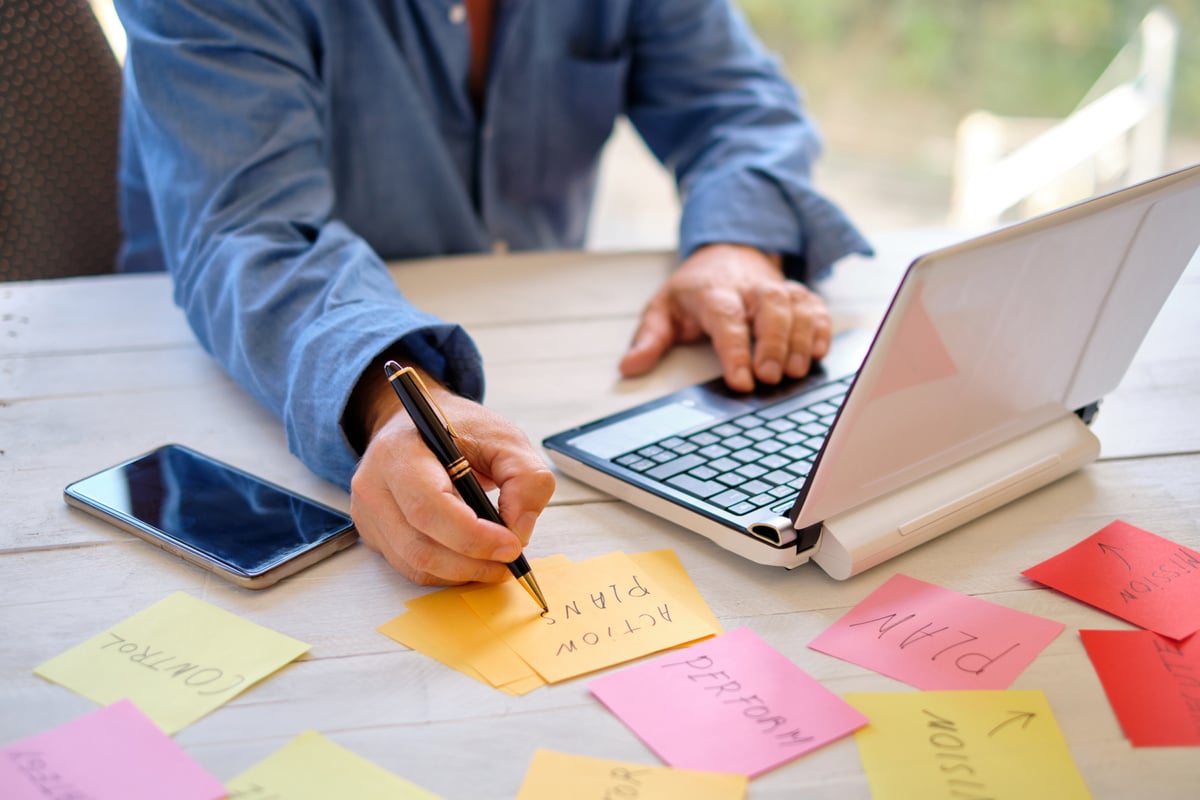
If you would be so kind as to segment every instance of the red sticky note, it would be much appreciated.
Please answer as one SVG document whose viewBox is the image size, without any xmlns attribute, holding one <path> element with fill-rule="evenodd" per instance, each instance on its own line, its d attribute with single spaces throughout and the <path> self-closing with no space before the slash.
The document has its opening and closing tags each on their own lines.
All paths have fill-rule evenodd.
<svg viewBox="0 0 1200 800">
<path fill-rule="evenodd" d="M 871 669 L 924 690 L 1005 689 L 1064 628 L 1062 624 L 897 574 L 887 581 L 810 643 L 808 647 Z"/>
<path fill-rule="evenodd" d="M 1200 629 L 1200 553 L 1139 528 L 1118 520 L 1062 553 L 1026 570 L 1021 574 L 1134 624 L 1177 640 L 1186 638 Z"/>
<path fill-rule="evenodd" d="M 1080 636 L 1126 736 L 1135 747 L 1200 745 L 1200 637 L 1194 636 L 1180 642 L 1145 631 L 1080 630 Z"/>
<path fill-rule="evenodd" d="M 214 800 L 228 796 L 224 787 L 128 700 L 122 700 L 55 728 L 0 749 L 0 796 L 10 800 L 45 800 L 49 798 L 87 798 L 91 800 L 149 800 L 168 797 L 174 800 Z"/>
</svg>

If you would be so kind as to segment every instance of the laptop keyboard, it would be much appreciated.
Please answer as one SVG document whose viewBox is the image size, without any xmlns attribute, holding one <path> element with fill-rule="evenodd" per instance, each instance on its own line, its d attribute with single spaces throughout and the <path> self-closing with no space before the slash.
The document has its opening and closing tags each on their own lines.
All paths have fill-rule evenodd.
<svg viewBox="0 0 1200 800">
<path fill-rule="evenodd" d="M 612 462 L 666 484 L 739 516 L 767 507 L 779 515 L 787 511 L 807 477 L 854 376 L 850 375 L 817 388 L 683 436 L 672 436 L 612 458 Z"/>
</svg>

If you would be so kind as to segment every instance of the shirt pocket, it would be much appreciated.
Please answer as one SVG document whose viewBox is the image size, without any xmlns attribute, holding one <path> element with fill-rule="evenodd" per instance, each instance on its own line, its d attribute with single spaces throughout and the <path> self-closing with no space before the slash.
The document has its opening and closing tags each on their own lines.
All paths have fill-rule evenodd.
<svg viewBox="0 0 1200 800">
<path fill-rule="evenodd" d="M 543 195 L 559 195 L 581 180 L 586 180 L 593 175 L 600 150 L 611 133 L 617 116 L 624 111 L 630 58 L 625 54 L 611 58 L 592 59 L 570 56 L 546 65 L 543 70 L 542 123 L 539 127 L 538 185 Z"/>
</svg>

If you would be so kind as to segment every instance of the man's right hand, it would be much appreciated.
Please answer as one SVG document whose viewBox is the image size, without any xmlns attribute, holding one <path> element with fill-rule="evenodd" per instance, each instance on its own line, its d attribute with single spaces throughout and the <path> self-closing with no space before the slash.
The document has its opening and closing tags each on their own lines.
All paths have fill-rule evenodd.
<svg viewBox="0 0 1200 800">
<path fill-rule="evenodd" d="M 444 467 L 427 447 L 380 369 L 378 384 L 368 376 L 369 388 L 355 396 L 362 431 L 369 441 L 351 483 L 351 514 L 364 543 L 380 553 L 400 573 L 419 585 L 443 585 L 474 581 L 498 582 L 510 575 L 505 563 L 514 560 L 528 542 L 536 520 L 552 496 L 556 482 L 552 472 L 521 430 L 504 418 L 478 404 L 450 392 L 425 375 L 421 378 L 457 433 L 459 446 L 486 491 L 499 487 L 498 509 L 508 528 L 480 519 L 456 492 Z"/>
</svg>

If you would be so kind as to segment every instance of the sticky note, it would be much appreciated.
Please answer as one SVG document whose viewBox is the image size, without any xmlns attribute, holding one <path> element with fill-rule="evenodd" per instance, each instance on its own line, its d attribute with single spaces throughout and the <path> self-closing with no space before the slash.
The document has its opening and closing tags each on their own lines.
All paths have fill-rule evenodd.
<svg viewBox="0 0 1200 800">
<path fill-rule="evenodd" d="M 1023 800 L 1080 800 L 1091 796 L 1071 757 L 1056 720 L 1042 691 L 1030 690 L 883 693 L 848 693 L 845 699 L 870 719 L 870 724 L 854 733 L 873 800 L 908 800 L 912 798 L 1016 798 Z"/>
<path fill-rule="evenodd" d="M 1193 636 L 1181 642 L 1147 631 L 1080 630 L 1080 635 L 1110 703 L 1129 742 L 1136 747 L 1200 745 L 1200 637 Z"/>
<path fill-rule="evenodd" d="M 231 780 L 228 785 L 231 800 L 327 800 L 331 798 L 353 798 L 357 800 L 438 800 L 438 796 L 390 772 L 313 731 L 309 731 L 299 735 L 282 748 Z"/>
<path fill-rule="evenodd" d="M 380 632 L 480 681 L 498 687 L 517 685 L 528 687 L 526 691 L 546 684 L 532 668 L 490 630 L 462 599 L 462 593 L 479 587 L 474 585 L 466 587 L 454 587 L 419 597 L 406 603 L 410 610 L 379 627 Z"/>
<path fill-rule="evenodd" d="M 495 635 L 501 638 L 551 684 L 717 633 L 710 623 L 684 602 L 679 602 L 667 587 L 625 553 L 616 552 L 540 574 L 539 581 L 551 610 L 547 614 L 530 613 L 528 595 L 513 581 L 468 592 L 461 595 Z"/>
<path fill-rule="evenodd" d="M 747 628 L 741 628 L 594 679 L 588 685 L 591 692 L 669 766 L 756 776 L 844 736 L 866 723 L 867 719 Z"/>
<path fill-rule="evenodd" d="M 158 800 L 167 796 L 176 800 L 216 800 L 227 795 L 224 787 L 128 700 L 121 700 L 51 730 L 0 748 L 0 796 L 8 800 L 45 800 L 49 798 L 85 798 L 89 800 Z"/>
<path fill-rule="evenodd" d="M 179 591 L 36 668 L 34 673 L 103 705 L 128 697 L 165 732 L 174 734 L 304 653 L 309 646 Z"/>
<path fill-rule="evenodd" d="M 1136 625 L 1175 639 L 1183 639 L 1200 629 L 1200 553 L 1122 521 L 1117 520 L 1071 548 L 1024 571 L 1029 578 Z"/>
<path fill-rule="evenodd" d="M 589 797 L 611 800 L 626 798 L 641 800 L 675 800 L 682 797 L 691 800 L 744 800 L 748 782 L 745 776 L 644 765 L 537 749 L 515 800 L 560 800 L 564 798 Z"/>
<path fill-rule="evenodd" d="M 921 689 L 1005 689 L 1064 628 L 1062 624 L 896 574 L 809 644 L 811 648 L 871 669 Z"/>
</svg>

